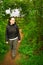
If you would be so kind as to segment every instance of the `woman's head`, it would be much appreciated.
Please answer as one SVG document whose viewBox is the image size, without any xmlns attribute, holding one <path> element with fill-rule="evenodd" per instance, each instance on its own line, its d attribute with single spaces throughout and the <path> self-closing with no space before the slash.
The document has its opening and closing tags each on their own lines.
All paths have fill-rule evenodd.
<svg viewBox="0 0 43 65">
<path fill-rule="evenodd" d="M 10 17 L 9 20 L 9 22 L 8 23 L 12 25 L 15 23 L 15 18 L 14 17 Z"/>
</svg>

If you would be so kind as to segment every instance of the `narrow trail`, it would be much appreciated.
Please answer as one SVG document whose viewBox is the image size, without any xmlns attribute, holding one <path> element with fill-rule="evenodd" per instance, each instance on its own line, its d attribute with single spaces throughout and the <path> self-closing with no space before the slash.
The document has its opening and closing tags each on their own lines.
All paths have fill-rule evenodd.
<svg viewBox="0 0 43 65">
<path fill-rule="evenodd" d="M 18 53 L 18 49 L 20 45 L 20 43 L 17 44 L 17 49 L 16 56 L 13 60 L 11 57 L 11 51 L 10 50 L 7 52 L 3 61 L 0 65 L 19 65 L 15 63 L 18 61 L 16 60 L 19 60 L 21 56 L 19 52 Z M 21 41 L 23 37 L 22 30 L 23 29 L 20 29 Z"/>
</svg>

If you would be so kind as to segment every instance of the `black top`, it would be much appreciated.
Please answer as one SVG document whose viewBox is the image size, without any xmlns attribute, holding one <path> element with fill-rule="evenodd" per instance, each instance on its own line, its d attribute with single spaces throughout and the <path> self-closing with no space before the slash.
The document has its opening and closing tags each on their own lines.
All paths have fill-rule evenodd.
<svg viewBox="0 0 43 65">
<path fill-rule="evenodd" d="M 19 29 L 16 23 L 12 25 L 10 25 L 8 24 L 6 28 L 6 41 L 9 41 L 7 40 L 12 39 L 18 36 L 18 40 L 20 40 L 20 36 Z"/>
</svg>

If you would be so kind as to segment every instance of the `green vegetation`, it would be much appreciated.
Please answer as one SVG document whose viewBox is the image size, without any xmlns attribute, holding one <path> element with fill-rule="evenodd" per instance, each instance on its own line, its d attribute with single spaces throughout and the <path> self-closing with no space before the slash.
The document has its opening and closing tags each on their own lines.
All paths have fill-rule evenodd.
<svg viewBox="0 0 43 65">
<path fill-rule="evenodd" d="M 22 9 L 21 14 L 25 14 L 26 15 L 22 18 L 16 18 L 17 24 L 18 24 L 21 29 L 22 27 L 22 31 L 24 35 L 24 36 L 21 42 L 21 44 L 18 51 L 20 52 L 18 53 L 21 53 L 23 57 L 20 59 L 21 60 L 17 62 L 21 64 L 19 65 L 43 65 L 43 0 L 30 0 L 32 1 L 28 0 L 22 0 L 24 1 L 20 0 L 22 1 L 19 0 L 15 1 L 17 0 L 11 1 L 13 0 L 4 0 L 2 4 L 0 6 L 1 7 L 0 10 L 1 14 L 0 12 L 0 56 L 1 54 L 0 59 L 2 57 L 3 58 L 5 54 L 8 50 L 9 46 L 8 47 L 5 43 L 5 31 L 7 23 L 7 19 L 10 18 L 8 16 L 10 15 L 5 15 L 5 10 L 10 7 L 11 9 L 12 7 L 12 9 L 17 7 L 17 8 L 21 7 Z M 28 58 L 24 58 L 25 55 L 27 57 L 28 55 Z M 15 5 L 16 2 L 17 5 Z"/>
<path fill-rule="evenodd" d="M 0 23 L 0 60 L 3 59 L 3 58 L 9 47 L 9 46 L 5 44 L 5 33 L 6 25 L 6 21 L 5 20 L 1 20 Z"/>
</svg>

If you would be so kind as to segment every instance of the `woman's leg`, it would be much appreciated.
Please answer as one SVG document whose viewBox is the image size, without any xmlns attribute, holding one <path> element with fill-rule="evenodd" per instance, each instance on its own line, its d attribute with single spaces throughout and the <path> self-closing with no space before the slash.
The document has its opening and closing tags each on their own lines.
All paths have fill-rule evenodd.
<svg viewBox="0 0 43 65">
<path fill-rule="evenodd" d="M 13 50 L 13 41 L 11 40 L 9 40 L 10 48 L 10 50 Z"/>
<path fill-rule="evenodd" d="M 18 41 L 18 37 L 17 39 L 13 40 L 13 45 L 12 56 L 15 57 L 16 55 L 16 49 Z"/>
<path fill-rule="evenodd" d="M 13 57 L 13 40 L 9 40 L 10 49 L 11 53 L 11 57 Z"/>
</svg>

